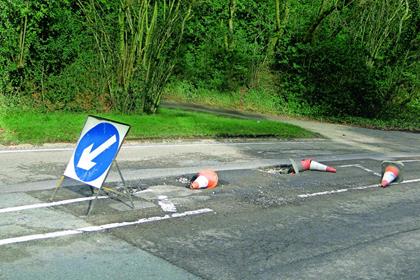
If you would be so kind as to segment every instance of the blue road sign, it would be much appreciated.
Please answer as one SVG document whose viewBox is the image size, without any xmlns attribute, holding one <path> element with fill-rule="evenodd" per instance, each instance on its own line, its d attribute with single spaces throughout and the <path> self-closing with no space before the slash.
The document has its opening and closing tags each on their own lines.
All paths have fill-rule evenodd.
<svg viewBox="0 0 420 280">
<path fill-rule="evenodd" d="M 82 181 L 87 182 L 93 181 L 102 175 L 108 170 L 117 153 L 119 148 L 120 138 L 118 131 L 115 126 L 106 122 L 98 124 L 84 134 L 80 140 L 74 154 L 74 166 L 77 177 Z"/>
<path fill-rule="evenodd" d="M 77 180 L 94 187 L 100 188 L 107 176 L 113 161 L 115 159 L 124 139 L 130 128 L 129 125 L 102 118 L 93 116 L 88 116 L 77 145 L 69 162 L 64 173 L 65 176 Z"/>
</svg>

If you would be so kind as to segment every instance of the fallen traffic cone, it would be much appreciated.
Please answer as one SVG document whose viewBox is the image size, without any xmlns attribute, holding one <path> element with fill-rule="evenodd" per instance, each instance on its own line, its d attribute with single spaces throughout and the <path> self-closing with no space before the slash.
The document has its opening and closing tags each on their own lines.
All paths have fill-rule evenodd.
<svg viewBox="0 0 420 280">
<path fill-rule="evenodd" d="M 292 159 L 290 159 L 291 162 L 294 170 L 297 175 L 299 172 L 308 171 L 306 170 L 322 171 L 327 172 L 336 173 L 336 169 L 325 165 L 310 159 L 305 159 L 297 162 Z"/>
<path fill-rule="evenodd" d="M 210 170 L 201 170 L 197 175 L 197 176 L 190 186 L 191 189 L 198 189 L 215 188 L 218 182 L 218 176 L 214 171 Z"/>
<path fill-rule="evenodd" d="M 381 180 L 380 186 L 384 188 L 385 188 L 393 182 L 400 182 L 403 180 L 402 175 L 402 170 L 403 166 L 404 166 L 402 162 L 390 161 L 383 161 L 381 164 L 382 169 Z"/>
</svg>

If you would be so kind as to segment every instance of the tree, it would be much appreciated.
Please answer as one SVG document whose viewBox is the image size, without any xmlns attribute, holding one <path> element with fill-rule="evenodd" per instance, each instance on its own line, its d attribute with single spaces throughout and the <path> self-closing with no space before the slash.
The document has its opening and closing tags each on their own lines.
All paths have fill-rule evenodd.
<svg viewBox="0 0 420 280">
<path fill-rule="evenodd" d="M 350 33 L 355 43 L 365 46 L 366 52 L 366 62 L 369 67 L 376 70 L 380 76 L 377 93 L 383 100 L 387 110 L 394 108 L 400 108 L 406 105 L 412 101 L 419 98 L 419 82 L 418 51 L 419 40 L 418 36 L 420 23 L 419 6 L 419 0 L 393 0 L 375 1 L 371 0 L 364 2 L 360 1 L 351 20 L 351 26 Z"/>
<path fill-rule="evenodd" d="M 37 1 L 25 0 L 0 1 L 0 93 L 16 101 L 29 103 L 38 99 L 45 104 L 49 77 L 60 74 L 66 67 L 74 62 L 80 52 L 80 45 L 85 44 L 90 40 L 84 37 L 77 12 L 72 9 L 75 1 L 67 0 L 56 1 L 52 0 Z M 64 97 L 55 96 L 64 100 Z M 35 104 L 25 104 L 31 106 Z"/>
<path fill-rule="evenodd" d="M 311 42 L 313 41 L 315 32 L 322 23 L 325 20 L 335 12 L 339 12 L 353 4 L 355 0 L 335 0 L 331 3 L 329 8 L 325 9 L 325 5 L 327 5 L 325 0 L 322 0 L 320 5 L 318 14 L 315 19 L 311 24 L 307 31 L 303 40 L 305 42 Z"/>
<path fill-rule="evenodd" d="M 186 5 L 180 0 L 158 0 L 154 1 L 148 0 L 137 0 L 105 1 L 101 2 L 91 0 L 86 3 L 79 1 L 95 40 L 100 58 L 101 70 L 106 79 L 108 89 L 114 109 L 123 112 L 132 112 L 139 111 L 149 113 L 154 113 L 158 107 L 163 90 L 173 70 L 176 56 L 183 36 L 186 21 L 190 18 L 191 8 L 191 1 Z"/>
</svg>

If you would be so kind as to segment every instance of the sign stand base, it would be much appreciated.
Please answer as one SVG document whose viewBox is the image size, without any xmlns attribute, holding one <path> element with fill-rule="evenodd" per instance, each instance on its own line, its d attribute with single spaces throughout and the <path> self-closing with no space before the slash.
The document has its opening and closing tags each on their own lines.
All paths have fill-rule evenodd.
<svg viewBox="0 0 420 280">
<path fill-rule="evenodd" d="M 124 190 L 120 191 L 114 188 L 106 186 L 101 186 L 96 193 L 95 199 L 90 202 L 88 210 L 87 215 L 88 216 L 92 210 L 95 203 L 101 191 L 102 190 L 109 194 L 112 194 L 116 196 L 115 198 L 133 209 L 135 208 L 134 205 L 132 197 L 132 193 L 130 192 L 128 187 L 117 162 L 115 159 L 113 162 L 117 170 L 123 184 L 123 189 Z M 129 200 L 130 204 L 128 204 L 123 200 L 120 198 L 125 198 Z"/>
<path fill-rule="evenodd" d="M 107 193 L 111 193 L 116 196 L 117 199 L 121 202 L 125 204 L 133 209 L 135 208 L 134 205 L 133 201 L 132 194 L 129 189 L 123 176 L 118 164 L 116 160 L 114 160 L 113 163 L 115 166 L 121 179 L 123 186 L 123 190 L 121 191 L 111 187 L 102 186 L 99 188 L 97 188 L 96 194 L 94 199 L 90 201 L 89 206 L 87 212 L 87 217 L 90 214 L 98 197 L 101 192 L 101 190 L 105 191 Z M 65 176 L 63 174 L 57 182 L 56 186 L 52 195 L 49 201 L 53 201 L 58 190 L 62 187 Z M 125 201 L 121 199 L 122 197 L 128 199 L 130 203 L 130 204 L 126 203 Z M 95 187 L 90 186 L 92 192 L 92 196 L 95 192 Z"/>
</svg>

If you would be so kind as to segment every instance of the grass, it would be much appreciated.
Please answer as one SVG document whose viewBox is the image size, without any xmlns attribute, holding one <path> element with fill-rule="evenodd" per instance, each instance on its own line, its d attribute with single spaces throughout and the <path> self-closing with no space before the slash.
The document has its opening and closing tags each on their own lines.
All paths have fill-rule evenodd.
<svg viewBox="0 0 420 280">
<path fill-rule="evenodd" d="M 305 138 L 314 137 L 314 134 L 296 126 L 267 120 L 249 120 L 225 117 L 204 113 L 200 113 L 171 109 L 161 109 L 157 115 L 125 115 L 108 113 L 96 115 L 132 125 L 127 139 L 151 139 L 196 138 L 239 137 L 273 137 L 290 139 L 295 138 Z M 60 142 L 74 142 L 78 139 L 87 115 L 86 113 L 55 112 L 49 113 L 42 113 L 30 111 L 8 110 L 0 113 L 0 144 L 20 144 L 25 143 L 36 144 Z"/>
<path fill-rule="evenodd" d="M 204 105 L 211 107 L 216 107 L 251 112 L 274 114 L 280 112 L 282 107 L 276 94 L 270 89 L 265 90 L 262 88 L 257 90 L 253 89 L 228 92 L 223 92 L 201 88 L 196 88 L 184 82 L 173 82 L 166 88 L 164 96 L 165 100 L 177 102 Z"/>
</svg>

